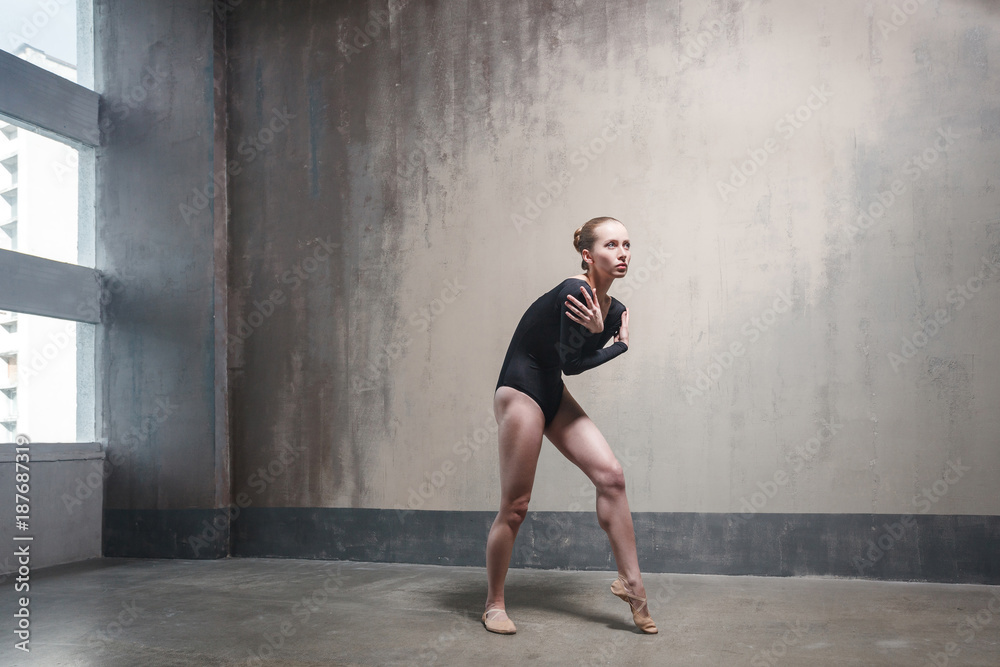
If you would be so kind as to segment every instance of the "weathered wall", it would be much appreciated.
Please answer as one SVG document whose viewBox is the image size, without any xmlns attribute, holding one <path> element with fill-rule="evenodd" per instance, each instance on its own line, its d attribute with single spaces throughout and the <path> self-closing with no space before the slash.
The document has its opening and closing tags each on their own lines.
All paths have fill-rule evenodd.
<svg viewBox="0 0 1000 667">
<path fill-rule="evenodd" d="M 20 530 L 15 522 L 16 516 L 25 514 L 14 503 L 0 510 L 0 538 L 11 544 L 10 555 L 0 556 L 0 583 L 6 582 L 6 576 L 17 572 L 20 565 L 25 565 L 15 553 L 27 545 L 29 565 L 33 569 L 99 557 L 102 553 L 102 471 L 105 464 L 104 455 L 97 443 L 43 443 L 37 447 L 28 446 L 29 461 L 27 467 L 30 494 L 28 529 Z M 0 446 L 0 481 L 16 491 L 17 475 L 25 473 L 24 458 L 17 460 L 18 442 Z M 32 538 L 19 543 L 27 534 Z"/>
<path fill-rule="evenodd" d="M 225 227 L 221 227 L 222 249 L 214 247 L 218 235 L 215 198 L 225 192 L 213 187 L 213 165 L 225 148 L 224 131 L 215 118 L 217 103 L 225 94 L 215 92 L 216 40 L 213 31 L 213 3 L 207 0 L 165 2 L 95 1 L 95 88 L 101 95 L 102 144 L 96 153 L 97 223 L 96 266 L 107 275 L 107 309 L 99 332 L 98 366 L 102 384 L 102 436 L 107 443 L 110 468 L 105 482 L 104 547 L 105 555 L 225 555 L 229 533 L 224 521 L 206 535 L 202 521 L 214 519 L 229 500 L 225 411 L 218 408 L 220 395 L 225 397 L 225 336 L 213 323 L 225 319 Z"/>
<path fill-rule="evenodd" d="M 498 503 L 496 436 L 491 395 L 516 320 L 532 300 L 580 267 L 570 244 L 573 228 L 594 215 L 616 215 L 628 226 L 634 247 L 630 276 L 611 289 L 631 310 L 631 350 L 610 364 L 565 381 L 625 464 L 632 509 L 655 512 L 918 513 L 928 503 L 932 514 L 998 515 L 1000 364 L 1000 225 L 995 177 L 1000 166 L 1000 94 L 995 73 L 1000 13 L 990 2 L 915 2 L 894 16 L 892 3 L 558 2 L 541 5 L 411 1 L 407 4 L 255 2 L 241 5 L 230 22 L 230 154 L 241 160 L 231 182 L 233 214 L 234 487 L 254 507 L 342 507 L 495 510 Z M 538 466 L 532 506 L 536 510 L 593 509 L 584 476 L 547 445 Z M 931 503 L 912 500 L 958 462 L 967 468 Z M 863 210 L 877 216 L 851 231 Z"/>
</svg>

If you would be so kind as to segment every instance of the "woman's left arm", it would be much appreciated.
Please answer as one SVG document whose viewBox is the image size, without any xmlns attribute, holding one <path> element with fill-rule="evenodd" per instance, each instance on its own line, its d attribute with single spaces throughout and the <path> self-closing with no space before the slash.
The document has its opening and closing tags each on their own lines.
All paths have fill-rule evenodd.
<svg viewBox="0 0 1000 667">
<path fill-rule="evenodd" d="M 625 344 L 627 350 L 628 344 L 628 318 L 629 314 L 627 308 L 622 312 L 620 327 L 614 339 L 615 342 L 621 342 Z"/>
</svg>

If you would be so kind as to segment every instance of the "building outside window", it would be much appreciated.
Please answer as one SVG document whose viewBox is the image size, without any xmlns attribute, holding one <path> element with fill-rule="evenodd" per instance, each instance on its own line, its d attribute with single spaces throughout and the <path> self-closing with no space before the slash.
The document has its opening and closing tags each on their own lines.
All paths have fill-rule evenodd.
<svg viewBox="0 0 1000 667">
<path fill-rule="evenodd" d="M 95 440 L 95 421 L 93 412 L 95 324 L 0 309 L 0 442 L 12 442 L 17 434 L 25 434 L 34 442 L 83 442 Z M 85 191 L 81 191 L 81 160 L 92 165 L 93 150 L 35 132 L 0 115 L 0 248 L 65 263 L 93 267 L 93 179 L 85 179 Z M 44 3 L 7 0 L 1 3 L 8 28 L 3 36 L 2 50 L 71 81 L 77 82 L 77 2 L 65 0 Z"/>
</svg>

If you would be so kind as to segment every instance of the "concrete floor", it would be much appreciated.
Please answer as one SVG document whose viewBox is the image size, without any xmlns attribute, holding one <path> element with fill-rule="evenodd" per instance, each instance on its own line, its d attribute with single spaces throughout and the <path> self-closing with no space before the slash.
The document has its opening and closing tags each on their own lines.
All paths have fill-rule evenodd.
<svg viewBox="0 0 1000 667">
<path fill-rule="evenodd" d="M 170 665 L 342 665 L 481 664 L 750 665 L 754 667 L 778 665 L 1000 665 L 1000 587 L 807 578 L 774 578 L 652 574 L 644 575 L 651 611 L 661 634 L 644 636 L 635 629 L 625 603 L 610 593 L 611 572 L 510 570 L 507 586 L 507 608 L 519 631 L 510 637 L 488 633 L 479 621 L 485 597 L 485 571 L 481 568 L 304 560 L 234 559 L 211 561 L 99 559 L 32 573 L 29 608 L 31 621 L 30 655 L 14 649 L 12 616 L 17 604 L 10 580 L 4 581 L 0 613 L 4 620 L 0 665 L 160 667 Z"/>
</svg>

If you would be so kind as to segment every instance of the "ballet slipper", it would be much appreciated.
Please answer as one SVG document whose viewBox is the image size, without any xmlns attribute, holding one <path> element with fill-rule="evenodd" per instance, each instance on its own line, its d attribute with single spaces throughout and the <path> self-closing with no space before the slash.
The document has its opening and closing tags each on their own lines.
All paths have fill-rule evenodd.
<svg viewBox="0 0 1000 667">
<path fill-rule="evenodd" d="M 629 603 L 636 626 L 645 633 L 650 634 L 657 634 L 658 630 L 648 612 L 648 608 L 645 597 L 638 597 L 630 592 L 623 578 L 619 575 L 617 579 L 611 584 L 611 590 L 616 596 Z M 638 605 L 634 604 L 632 600 L 637 601 Z M 643 609 L 645 613 L 639 614 Z"/>
<path fill-rule="evenodd" d="M 483 612 L 482 621 L 488 631 L 500 634 L 514 634 L 516 631 L 516 627 L 506 614 L 505 610 L 500 608 L 493 608 Z"/>
</svg>

